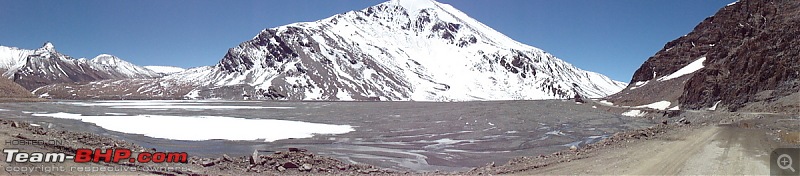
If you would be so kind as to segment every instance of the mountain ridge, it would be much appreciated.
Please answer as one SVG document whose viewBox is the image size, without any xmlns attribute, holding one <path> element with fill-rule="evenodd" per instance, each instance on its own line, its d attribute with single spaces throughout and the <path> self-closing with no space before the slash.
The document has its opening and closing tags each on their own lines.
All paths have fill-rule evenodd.
<svg viewBox="0 0 800 176">
<path fill-rule="evenodd" d="M 115 56 L 107 54 L 101 54 L 90 60 L 84 58 L 76 59 L 57 51 L 54 45 L 50 42 L 45 42 L 42 47 L 34 50 L 22 49 L 16 47 L 0 46 L 0 68 L 3 72 L 3 76 L 12 80 L 29 90 L 33 90 L 40 87 L 52 84 L 59 83 L 91 81 L 110 79 L 143 78 L 154 78 L 162 76 L 152 71 L 125 61 Z"/>
</svg>

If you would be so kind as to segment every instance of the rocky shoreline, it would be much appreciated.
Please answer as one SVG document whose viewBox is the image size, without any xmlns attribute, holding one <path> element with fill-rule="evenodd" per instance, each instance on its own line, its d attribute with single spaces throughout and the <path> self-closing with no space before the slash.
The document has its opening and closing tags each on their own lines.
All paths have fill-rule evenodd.
<svg viewBox="0 0 800 176">
<path fill-rule="evenodd" d="M 189 157 L 187 163 L 163 163 L 159 164 L 153 163 L 132 163 L 123 161 L 115 165 L 142 167 L 152 167 L 167 166 L 181 169 L 161 171 L 161 170 L 143 172 L 143 174 L 170 175 L 250 175 L 254 174 L 273 175 L 306 175 L 311 174 L 315 175 L 322 174 L 347 175 L 368 174 L 372 175 L 379 174 L 391 174 L 395 171 L 381 169 L 371 165 L 345 163 L 330 157 L 316 155 L 303 149 L 289 148 L 285 151 L 277 151 L 270 154 L 260 154 L 256 152 L 250 156 L 231 157 L 227 155 L 214 158 Z M 133 143 L 128 142 L 90 133 L 82 133 L 60 130 L 46 129 L 40 126 L 35 126 L 25 122 L 4 119 L 0 119 L 1 130 L 5 133 L 10 135 L 10 139 L 31 140 L 53 140 L 64 141 L 58 144 L 52 143 L 42 143 L 38 147 L 49 152 L 62 152 L 74 155 L 79 148 L 96 148 L 105 149 L 124 148 L 129 149 L 135 153 L 140 152 L 155 152 L 160 151 L 154 148 L 147 149 Z M 37 175 L 52 174 L 45 172 L 27 173 Z M 7 143 L 3 148 L 13 147 Z M 116 164 L 104 163 L 104 165 L 111 166 Z"/>
</svg>

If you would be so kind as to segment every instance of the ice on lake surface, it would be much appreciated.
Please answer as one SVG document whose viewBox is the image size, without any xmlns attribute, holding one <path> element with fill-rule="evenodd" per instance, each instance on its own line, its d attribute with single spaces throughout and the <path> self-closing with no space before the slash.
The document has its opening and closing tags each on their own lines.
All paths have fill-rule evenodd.
<svg viewBox="0 0 800 176">
<path fill-rule="evenodd" d="M 160 151 L 183 151 L 195 156 L 219 157 L 223 154 L 234 156 L 244 156 L 252 154 L 253 150 L 268 152 L 294 147 L 305 148 L 318 154 L 334 157 L 346 162 L 364 163 L 397 170 L 432 171 L 462 171 L 491 162 L 504 163 L 513 158 L 523 156 L 536 156 L 566 149 L 567 144 L 584 145 L 598 140 L 619 131 L 650 126 L 652 122 L 643 119 L 607 112 L 603 109 L 561 100 L 543 101 L 424 102 L 296 102 L 274 101 L 201 101 L 194 100 L 146 101 L 61 101 L 30 103 L 0 103 L 0 116 L 39 124 L 43 127 L 94 133 L 133 142 L 148 148 L 155 148 Z M 558 135 L 551 135 L 553 131 L 559 131 Z M 143 109 L 126 107 L 148 107 Z"/>
<path fill-rule="evenodd" d="M 35 114 L 32 116 L 40 116 L 80 120 L 84 122 L 92 123 L 105 129 L 124 133 L 141 134 L 149 137 L 179 140 L 210 140 L 214 139 L 235 140 L 263 140 L 267 142 L 283 139 L 311 137 L 315 134 L 340 134 L 349 132 L 354 130 L 348 125 L 333 125 L 294 121 L 266 119 L 253 119 L 213 116 L 174 116 L 152 115 L 139 115 L 129 116 L 123 115 L 101 116 L 85 116 L 80 114 L 61 113 Z"/>
</svg>

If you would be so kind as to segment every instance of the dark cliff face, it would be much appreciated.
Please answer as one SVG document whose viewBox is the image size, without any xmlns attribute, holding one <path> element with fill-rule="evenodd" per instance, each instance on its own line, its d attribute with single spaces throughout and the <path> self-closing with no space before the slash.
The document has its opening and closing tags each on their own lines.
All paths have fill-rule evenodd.
<svg viewBox="0 0 800 176">
<path fill-rule="evenodd" d="M 759 102 L 766 103 L 800 91 L 800 84 L 798 80 L 800 68 L 800 0 L 742 0 L 738 3 L 721 8 L 714 16 L 707 18 L 686 35 L 666 44 L 663 49 L 647 60 L 634 74 L 631 83 L 656 79 L 674 72 L 703 56 L 707 58 L 702 69 L 689 76 L 688 80 L 682 82 L 683 91 L 677 101 L 681 104 L 681 108 L 696 109 L 713 106 L 718 101 L 729 110 L 735 111 L 748 103 Z M 679 90 L 661 90 L 665 91 L 681 91 Z"/>
</svg>

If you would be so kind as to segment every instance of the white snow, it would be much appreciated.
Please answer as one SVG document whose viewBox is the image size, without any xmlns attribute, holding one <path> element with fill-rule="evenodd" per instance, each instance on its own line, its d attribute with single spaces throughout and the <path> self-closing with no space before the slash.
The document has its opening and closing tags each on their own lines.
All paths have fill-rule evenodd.
<svg viewBox="0 0 800 176">
<path fill-rule="evenodd" d="M 703 68 L 704 67 L 703 63 L 706 59 L 706 57 L 702 57 L 686 66 L 671 74 L 667 76 L 659 78 L 658 81 L 664 81 L 680 77 L 684 75 L 693 73 L 694 72 Z"/>
<path fill-rule="evenodd" d="M 638 106 L 634 107 L 637 108 L 648 108 L 660 110 L 664 110 L 670 106 L 671 104 L 671 102 L 667 101 L 658 101 L 660 102 L 655 102 L 650 104 Z"/>
<path fill-rule="evenodd" d="M 667 110 L 680 110 L 680 106 L 678 105 L 675 106 Z"/>
<path fill-rule="evenodd" d="M 342 134 L 354 131 L 350 125 L 335 125 L 284 120 L 264 119 L 252 119 L 216 116 L 174 116 L 152 115 L 118 116 L 88 116 L 59 112 L 61 113 L 37 114 L 32 116 L 38 116 L 80 120 L 84 122 L 91 123 L 106 129 L 125 133 L 140 134 L 150 137 L 178 140 L 187 140 L 194 141 L 218 139 L 231 140 L 262 140 L 266 142 L 291 138 L 307 138 L 317 134 Z"/>
<path fill-rule="evenodd" d="M 721 101 L 717 101 L 712 107 L 708 108 L 708 110 L 715 111 L 718 105 Z"/>
<path fill-rule="evenodd" d="M 199 91 L 201 90 L 195 89 L 194 89 L 185 95 L 184 96 L 185 98 L 192 99 L 196 99 L 200 98 Z"/>
<path fill-rule="evenodd" d="M 614 105 L 613 103 L 606 100 L 602 100 L 597 103 L 603 104 L 609 106 L 614 106 Z"/>
<path fill-rule="evenodd" d="M 632 86 L 628 89 L 633 90 L 635 89 L 643 86 L 647 84 L 648 82 L 649 84 L 649 80 L 647 81 L 639 81 L 634 83 L 633 86 Z"/>
<path fill-rule="evenodd" d="M 559 130 L 553 130 L 555 131 L 551 131 L 544 134 L 547 134 L 552 135 L 563 136 L 566 134 Z"/>
<path fill-rule="evenodd" d="M 624 112 L 620 115 L 632 117 L 640 117 L 645 115 L 647 113 L 640 110 L 630 110 L 628 111 Z"/>
<path fill-rule="evenodd" d="M 410 14 L 414 16 L 421 10 L 424 9 L 436 8 L 436 3 L 431 0 L 392 0 L 385 3 L 396 5 L 398 5 L 404 8 Z"/>
<path fill-rule="evenodd" d="M 733 5 L 739 2 L 739 0 L 735 1 L 726 5 L 726 7 L 729 6 Z"/>
<path fill-rule="evenodd" d="M 170 66 L 144 66 L 144 68 L 146 68 L 157 73 L 161 73 L 167 75 L 176 73 L 181 72 L 186 70 L 186 69 L 178 67 Z"/>
</svg>

